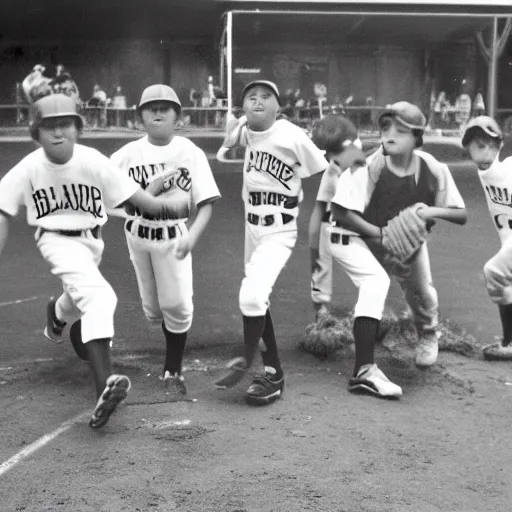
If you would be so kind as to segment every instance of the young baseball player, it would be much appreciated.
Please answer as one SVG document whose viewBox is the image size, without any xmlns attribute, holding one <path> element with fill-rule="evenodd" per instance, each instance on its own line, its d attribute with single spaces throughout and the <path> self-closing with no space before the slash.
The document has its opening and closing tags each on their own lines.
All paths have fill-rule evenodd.
<svg viewBox="0 0 512 512">
<path fill-rule="evenodd" d="M 276 120 L 280 106 L 278 90 L 274 82 L 259 80 L 247 84 L 242 91 L 243 116 L 228 133 L 223 145 L 218 154 L 220 161 L 229 147 L 241 144 L 246 146 L 242 197 L 245 204 L 245 276 L 242 282 L 239 297 L 240 308 L 243 316 L 244 354 L 228 363 L 226 375 L 216 382 L 217 387 L 226 388 L 236 385 L 253 363 L 261 337 L 261 353 L 266 374 L 255 377 L 245 396 L 250 404 L 269 404 L 280 397 L 284 387 L 284 376 L 279 358 L 273 323 L 269 308 L 269 298 L 276 280 L 289 258 L 297 238 L 297 217 L 303 196 L 301 180 L 325 170 L 328 164 L 323 154 L 300 128 L 283 119 Z"/>
<path fill-rule="evenodd" d="M 483 349 L 483 356 L 489 360 L 512 360 L 512 215 L 510 211 L 512 200 L 512 156 L 505 156 L 503 149 L 503 135 L 495 120 L 487 116 L 478 116 L 468 123 L 462 138 L 462 145 L 469 153 L 471 160 L 477 165 L 478 173 L 486 198 L 489 212 L 499 236 L 502 248 L 485 264 L 483 270 L 487 288 L 491 300 L 498 306 L 502 327 L 503 336 L 501 342 L 486 345 Z"/>
<path fill-rule="evenodd" d="M 332 237 L 331 250 L 334 258 L 341 262 L 359 291 L 353 328 L 356 351 L 354 374 L 349 381 L 349 390 L 367 392 L 381 397 L 398 398 L 402 393 L 401 388 L 389 380 L 374 362 L 374 345 L 390 283 L 390 275 L 397 277 L 413 314 L 419 338 L 416 349 L 415 363 L 419 367 L 427 367 L 436 363 L 438 352 L 438 297 L 432 281 L 427 245 L 424 241 L 406 264 L 393 260 L 384 244 L 383 232 L 398 215 L 408 210 L 428 226 L 432 226 L 435 218 L 463 225 L 467 217 L 463 200 L 447 167 L 429 154 L 419 150 L 426 121 L 419 107 L 403 101 L 391 105 L 379 119 L 382 148 L 368 158 L 368 165 L 341 175 L 331 207 L 333 216 L 341 230 L 339 236 Z"/>
<path fill-rule="evenodd" d="M 330 204 L 335 192 L 338 178 L 346 169 L 366 164 L 361 142 L 358 138 L 357 128 L 344 116 L 331 114 L 316 123 L 313 129 L 312 140 L 320 149 L 325 150 L 325 156 L 329 163 L 329 169 L 323 174 L 309 225 L 309 241 L 311 256 L 311 296 L 317 320 L 320 316 L 329 314 L 329 308 L 332 297 L 333 275 L 333 259 L 330 247 L 331 243 L 331 220 Z"/>
<path fill-rule="evenodd" d="M 173 206 L 164 199 L 153 197 L 112 165 L 109 159 L 94 149 L 76 143 L 84 123 L 76 108 L 76 102 L 70 97 L 54 93 L 35 102 L 31 135 L 42 146 L 28 155 L 9 171 L 0 182 L 0 253 L 5 244 L 8 233 L 9 219 L 19 213 L 21 207 L 26 207 L 28 225 L 36 227 L 35 239 L 42 256 L 48 263 L 52 273 L 61 279 L 64 294 L 48 303 L 45 336 L 60 343 L 66 323 L 76 321 L 81 328 L 75 335 L 81 337 L 83 344 L 76 352 L 91 365 L 96 388 L 97 402 L 89 425 L 94 428 L 103 427 L 119 402 L 125 398 L 130 385 L 129 377 L 113 373 L 110 355 L 110 345 L 114 330 L 113 318 L 117 302 L 116 294 L 98 269 L 104 247 L 100 229 L 107 219 L 105 208 L 128 203 L 152 215 L 170 216 L 176 214 Z"/>
<path fill-rule="evenodd" d="M 149 190 L 154 194 L 162 194 L 172 200 L 178 213 L 176 217 L 162 221 L 137 211 L 125 223 L 125 233 L 130 256 L 136 275 L 144 313 L 149 322 L 161 323 L 166 342 L 166 356 L 162 374 L 166 387 L 179 394 L 187 394 L 182 371 L 182 360 L 193 313 L 192 258 L 190 254 L 211 218 L 213 204 L 220 196 L 205 153 L 190 140 L 175 134 L 175 126 L 181 110 L 181 104 L 174 90 L 167 85 L 157 84 L 148 87 L 143 91 L 138 107 L 138 113 L 147 133 L 145 137 L 129 143 L 112 155 L 111 160 L 142 188 Z M 192 211 L 196 211 L 193 224 L 188 225 Z"/>
</svg>

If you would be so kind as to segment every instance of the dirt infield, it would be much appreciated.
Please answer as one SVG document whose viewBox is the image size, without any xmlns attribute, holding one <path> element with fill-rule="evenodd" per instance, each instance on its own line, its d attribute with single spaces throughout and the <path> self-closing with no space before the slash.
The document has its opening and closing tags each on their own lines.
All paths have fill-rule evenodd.
<svg viewBox="0 0 512 512">
<path fill-rule="evenodd" d="M 92 431 L 86 424 L 93 405 L 89 368 L 75 357 L 69 344 L 53 345 L 42 337 L 46 299 L 60 289 L 36 251 L 31 232 L 20 218 L 13 223 L 7 247 L 0 258 L 0 479 L 1 511 L 48 512 L 165 512 L 174 510 L 188 512 L 455 512 L 510 511 L 509 417 L 512 413 L 512 368 L 509 364 L 484 362 L 477 351 L 469 357 L 442 350 L 437 367 L 420 372 L 402 347 L 378 347 L 377 361 L 387 375 L 404 388 L 402 400 L 392 402 L 348 393 L 346 387 L 353 363 L 351 355 L 323 362 L 297 348 L 312 315 L 309 297 L 307 222 L 318 181 L 305 182 L 305 205 L 299 220 L 300 240 L 274 291 L 272 309 L 287 380 L 283 399 L 264 409 L 246 406 L 243 396 L 247 381 L 231 391 L 217 392 L 212 383 L 241 340 L 241 321 L 236 302 L 242 273 L 243 227 L 240 188 L 242 177 L 235 166 L 214 166 L 223 198 L 215 208 L 213 219 L 194 256 L 196 315 L 185 360 L 185 375 L 189 391 L 187 401 L 173 401 L 158 381 L 164 349 L 160 332 L 148 329 L 143 317 L 119 219 L 112 219 L 105 230 L 106 248 L 102 269 L 119 296 L 114 349 L 115 366 L 131 377 L 134 390 L 102 431 Z M 468 167 L 460 166 L 453 171 L 469 209 L 469 223 L 464 228 L 438 223 L 430 241 L 432 265 L 443 317 L 465 328 L 480 345 L 499 333 L 497 312 L 487 297 L 481 274 L 482 265 L 499 245 L 475 176 Z M 354 303 L 354 286 L 337 274 L 335 306 L 340 311 Z M 21 153 L 0 144 L 0 176 Z M 398 308 L 403 304 L 397 285 L 393 282 L 387 307 Z M 104 151 L 114 150 L 122 141 L 102 142 Z"/>
</svg>

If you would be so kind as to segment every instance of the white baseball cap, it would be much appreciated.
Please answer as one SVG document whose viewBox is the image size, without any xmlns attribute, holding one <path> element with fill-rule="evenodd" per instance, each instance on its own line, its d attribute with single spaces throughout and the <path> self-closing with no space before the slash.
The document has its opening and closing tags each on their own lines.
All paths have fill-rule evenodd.
<svg viewBox="0 0 512 512">
<path fill-rule="evenodd" d="M 78 119 L 80 124 L 81 129 L 83 126 L 83 120 L 80 114 L 78 113 L 76 101 L 71 97 L 61 93 L 56 93 L 41 98 L 33 104 L 34 116 L 34 124 L 39 124 L 42 120 L 50 118 L 67 117 L 73 117 Z"/>
<path fill-rule="evenodd" d="M 475 131 L 480 130 L 487 134 L 489 136 L 498 140 L 502 140 L 503 136 L 502 132 L 497 122 L 491 117 L 482 115 L 483 116 L 478 116 L 471 120 L 466 127 L 464 133 L 462 137 L 462 146 L 465 147 L 469 144 L 472 135 Z"/>
<path fill-rule="evenodd" d="M 268 89 L 274 94 L 277 100 L 280 105 L 280 98 L 279 91 L 275 83 L 271 81 L 265 80 L 256 80 L 249 83 L 243 88 L 241 96 L 243 102 L 248 91 L 254 87 L 259 86 L 264 87 Z"/>
<path fill-rule="evenodd" d="M 163 84 L 156 84 L 148 87 L 143 91 L 138 105 L 138 109 L 140 109 L 145 105 L 152 102 L 158 101 L 162 101 L 169 102 L 174 104 L 178 107 L 178 111 L 181 111 L 181 103 L 176 93 L 170 86 Z"/>
</svg>

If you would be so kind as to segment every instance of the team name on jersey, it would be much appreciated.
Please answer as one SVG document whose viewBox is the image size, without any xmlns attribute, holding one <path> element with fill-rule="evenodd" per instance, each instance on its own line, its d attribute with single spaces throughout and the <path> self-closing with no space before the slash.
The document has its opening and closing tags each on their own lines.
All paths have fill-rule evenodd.
<svg viewBox="0 0 512 512">
<path fill-rule="evenodd" d="M 508 190 L 509 189 L 486 185 L 485 188 L 488 195 L 491 201 L 497 204 L 512 207 L 512 199 L 511 195 Z"/>
<path fill-rule="evenodd" d="M 66 185 L 64 184 L 59 188 L 51 186 L 47 188 L 41 188 L 34 191 L 32 196 L 37 213 L 37 219 L 41 218 L 60 210 L 68 210 L 81 211 L 91 214 L 96 218 L 103 217 L 103 206 L 102 193 L 97 187 L 83 184 L 74 184 Z"/>
<path fill-rule="evenodd" d="M 131 178 L 139 184 L 142 188 L 146 188 L 149 180 L 149 177 L 162 172 L 166 171 L 166 163 L 159 163 L 157 164 L 138 165 L 129 168 L 128 173 Z"/>
<path fill-rule="evenodd" d="M 190 190 L 192 180 L 188 169 L 181 167 L 172 172 L 166 171 L 166 163 L 162 163 L 158 164 L 150 164 L 147 166 L 151 171 L 147 170 L 145 165 L 135 166 L 129 168 L 129 176 L 135 181 L 144 189 L 145 189 L 152 180 L 148 179 L 156 174 L 167 174 L 164 181 L 163 185 L 166 192 L 173 190 L 177 187 L 186 192 Z"/>
<path fill-rule="evenodd" d="M 290 191 L 290 187 L 286 183 L 293 178 L 293 169 L 284 163 L 275 156 L 265 152 L 254 150 L 250 152 L 249 164 L 247 173 L 251 171 L 266 172 L 282 184 L 286 188 Z"/>
<path fill-rule="evenodd" d="M 298 196 L 289 196 L 282 194 L 274 192 L 249 192 L 249 204 L 256 206 L 265 205 L 280 206 L 286 209 L 290 209 L 295 208 L 298 204 Z"/>
</svg>

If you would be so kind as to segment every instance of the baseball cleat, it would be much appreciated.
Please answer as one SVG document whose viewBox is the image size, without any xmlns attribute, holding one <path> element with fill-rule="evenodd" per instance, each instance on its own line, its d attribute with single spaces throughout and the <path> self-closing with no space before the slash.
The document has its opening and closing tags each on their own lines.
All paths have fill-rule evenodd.
<svg viewBox="0 0 512 512">
<path fill-rule="evenodd" d="M 350 379 L 349 380 L 349 391 L 354 392 L 366 392 L 382 398 L 397 399 L 402 395 L 402 391 L 401 387 L 391 382 L 377 366 L 376 364 L 366 364 L 361 366 L 356 376 Z"/>
<path fill-rule="evenodd" d="M 61 322 L 56 318 L 55 313 L 55 308 L 56 300 L 52 297 L 47 305 L 47 322 L 44 330 L 44 334 L 46 338 L 56 343 L 60 343 L 63 341 L 62 338 L 64 328 L 66 324 L 65 322 Z"/>
<path fill-rule="evenodd" d="M 502 341 L 486 345 L 482 349 L 483 355 L 486 360 L 493 361 L 497 361 L 501 360 L 504 361 L 508 361 L 512 360 L 512 344 L 508 344 L 504 345 Z"/>
<path fill-rule="evenodd" d="M 107 422 L 119 403 L 126 398 L 128 390 L 130 389 L 131 385 L 130 379 L 124 375 L 113 374 L 107 379 L 106 386 L 99 399 L 89 423 L 91 428 L 102 428 Z"/>
<path fill-rule="evenodd" d="M 277 380 L 274 380 L 274 376 L 268 372 L 263 375 L 259 375 L 254 378 L 252 383 L 246 393 L 246 402 L 252 405 L 267 405 L 275 401 L 280 398 L 284 390 L 284 376 Z"/>
<path fill-rule="evenodd" d="M 224 389 L 233 387 L 240 382 L 243 378 L 247 370 L 247 363 L 245 357 L 238 357 L 233 359 L 228 363 L 226 367 L 226 371 L 225 375 L 220 378 L 215 382 L 215 386 L 220 389 Z"/>
<path fill-rule="evenodd" d="M 429 367 L 435 364 L 437 360 L 438 354 L 438 337 L 436 333 L 434 333 L 427 336 L 421 336 L 418 341 L 416 348 L 415 364 L 417 367 L 424 368 Z"/>
<path fill-rule="evenodd" d="M 160 377 L 168 391 L 174 394 L 181 395 L 187 395 L 187 390 L 184 381 L 184 377 L 177 373 L 173 374 L 166 370 L 163 377 Z"/>
</svg>

